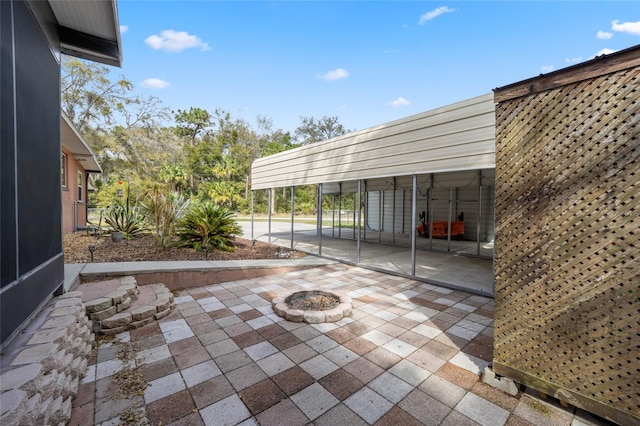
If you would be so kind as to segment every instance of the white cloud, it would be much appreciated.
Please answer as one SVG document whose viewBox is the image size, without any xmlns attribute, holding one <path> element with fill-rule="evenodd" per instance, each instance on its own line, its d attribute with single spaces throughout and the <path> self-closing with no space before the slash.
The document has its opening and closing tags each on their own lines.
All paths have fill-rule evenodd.
<svg viewBox="0 0 640 426">
<path fill-rule="evenodd" d="M 342 79 L 347 78 L 349 74 L 345 69 L 341 68 L 337 68 L 336 70 L 330 71 L 323 75 L 321 78 L 327 81 L 341 80 Z"/>
<path fill-rule="evenodd" d="M 603 40 L 607 40 L 612 38 L 613 36 L 613 34 L 609 32 L 603 31 L 598 31 L 596 35 L 597 38 Z"/>
<path fill-rule="evenodd" d="M 566 57 L 565 62 L 570 63 L 575 63 L 579 62 L 583 60 L 583 58 L 582 56 L 578 56 L 578 57 L 571 58 L 567 58 Z"/>
<path fill-rule="evenodd" d="M 127 32 L 128 32 L 128 26 L 126 25 L 120 25 L 120 33 L 123 34 Z"/>
<path fill-rule="evenodd" d="M 616 50 L 613 50 L 608 48 L 604 48 L 597 52 L 595 56 L 606 55 L 611 54 L 616 52 Z"/>
<path fill-rule="evenodd" d="M 612 30 L 614 31 L 626 33 L 636 35 L 640 35 L 640 21 L 634 22 L 627 22 L 621 23 L 617 20 L 612 21 Z"/>
<path fill-rule="evenodd" d="M 192 48 L 199 48 L 202 50 L 210 50 L 209 46 L 198 37 L 187 33 L 171 30 L 163 30 L 158 37 L 158 35 L 153 35 L 146 38 L 144 42 L 152 48 L 157 50 L 160 49 L 172 52 L 179 52 L 185 49 Z"/>
<path fill-rule="evenodd" d="M 152 89 L 163 89 L 170 85 L 169 84 L 169 83 L 163 80 L 155 78 L 151 78 L 144 80 L 141 84 L 142 87 Z"/>
<path fill-rule="evenodd" d="M 544 73 L 548 73 L 554 71 L 555 67 L 552 65 L 541 66 L 541 71 Z"/>
<path fill-rule="evenodd" d="M 389 105 L 395 108 L 406 106 L 410 105 L 410 102 L 404 98 L 402 97 L 398 97 L 397 99 L 389 103 Z"/>
<path fill-rule="evenodd" d="M 420 17 L 419 24 L 423 25 L 428 21 L 432 20 L 441 15 L 447 13 L 453 12 L 456 10 L 450 8 L 446 6 L 443 6 L 438 8 L 424 14 Z"/>
</svg>

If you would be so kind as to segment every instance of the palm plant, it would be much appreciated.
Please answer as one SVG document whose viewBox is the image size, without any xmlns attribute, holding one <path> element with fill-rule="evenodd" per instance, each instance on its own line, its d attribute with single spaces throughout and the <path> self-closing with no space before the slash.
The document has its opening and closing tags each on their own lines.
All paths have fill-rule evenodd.
<svg viewBox="0 0 640 426">
<path fill-rule="evenodd" d="M 175 234 L 176 227 L 179 222 L 184 216 L 190 204 L 191 200 L 178 192 L 168 192 L 158 185 L 155 185 L 146 192 L 146 197 L 143 206 L 149 218 L 154 226 L 154 234 L 157 244 L 164 248 L 170 245 Z"/>
<path fill-rule="evenodd" d="M 234 248 L 233 240 L 242 233 L 240 226 L 235 221 L 231 210 L 208 201 L 203 201 L 190 207 L 177 228 L 177 235 L 179 238 L 182 246 L 192 247 L 199 251 L 214 249 L 231 252 Z"/>
</svg>

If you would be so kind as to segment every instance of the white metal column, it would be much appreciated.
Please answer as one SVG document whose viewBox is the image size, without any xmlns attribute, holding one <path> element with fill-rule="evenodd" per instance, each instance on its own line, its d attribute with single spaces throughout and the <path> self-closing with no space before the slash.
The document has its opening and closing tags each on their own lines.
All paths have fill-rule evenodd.
<svg viewBox="0 0 640 426">
<path fill-rule="evenodd" d="M 339 226 L 338 233 L 338 238 L 341 238 L 341 230 L 342 224 L 341 220 L 342 212 L 342 184 L 340 181 L 339 185 L 338 204 L 339 213 L 338 218 L 338 228 Z"/>
<path fill-rule="evenodd" d="M 270 187 L 268 190 L 268 242 L 271 243 L 271 221 L 272 215 L 271 217 L 272 205 L 272 190 Z"/>
<path fill-rule="evenodd" d="M 361 230 L 361 218 L 362 214 L 361 209 L 361 197 L 362 181 L 358 179 L 358 186 L 357 191 L 358 191 L 356 199 L 357 203 L 357 222 L 356 227 L 357 225 L 356 232 L 353 234 L 356 235 L 357 243 L 356 264 L 360 264 L 360 260 Z"/>
<path fill-rule="evenodd" d="M 411 231 L 411 276 L 415 277 L 416 265 L 416 226 L 417 204 L 417 175 L 413 173 L 412 190 L 412 208 Z"/>
<path fill-rule="evenodd" d="M 291 196 L 291 242 L 290 246 L 292 251 L 294 248 L 294 223 L 295 201 L 295 187 L 291 186 L 290 190 Z"/>
<path fill-rule="evenodd" d="M 392 210 L 392 244 L 395 245 L 395 241 L 396 227 L 395 229 L 396 221 L 396 177 L 393 177 L 393 189 Z"/>
<path fill-rule="evenodd" d="M 318 232 L 318 254 L 322 256 L 322 236 L 323 222 L 322 224 L 323 218 L 322 206 L 323 190 L 323 185 L 321 182 L 318 186 L 318 227 L 319 225 Z"/>
<path fill-rule="evenodd" d="M 252 242 L 255 238 L 254 235 L 254 192 L 252 189 L 251 194 L 250 206 L 251 218 L 251 238 Z"/>
</svg>

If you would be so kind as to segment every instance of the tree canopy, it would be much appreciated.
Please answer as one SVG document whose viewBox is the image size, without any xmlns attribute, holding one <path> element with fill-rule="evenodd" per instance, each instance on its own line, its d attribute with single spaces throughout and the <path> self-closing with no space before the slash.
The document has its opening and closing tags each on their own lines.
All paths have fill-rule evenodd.
<svg viewBox="0 0 640 426">
<path fill-rule="evenodd" d="M 345 129 L 343 125 L 339 123 L 339 120 L 337 116 L 324 116 L 318 120 L 313 117 L 300 116 L 301 124 L 296 128 L 295 133 L 296 139 L 301 145 L 305 145 L 322 141 L 346 134 L 352 132 Z"/>
<path fill-rule="evenodd" d="M 151 191 L 156 194 L 162 189 L 202 200 L 207 200 L 237 210 L 247 210 L 250 186 L 251 163 L 257 158 L 278 153 L 303 145 L 328 139 L 348 133 L 336 117 L 300 117 L 300 123 L 293 135 L 281 129 L 274 129 L 271 119 L 260 114 L 253 125 L 218 107 L 211 112 L 201 107 L 171 110 L 157 98 L 136 95 L 134 85 L 124 77 L 112 79 L 106 66 L 69 57 L 63 55 L 61 83 L 61 108 L 96 154 L 104 172 L 99 176 L 94 176 L 92 183 L 97 192 L 92 196 L 94 202 L 104 205 L 113 203 L 125 183 L 135 198 Z M 314 188 L 300 188 L 298 197 L 305 208 L 313 209 Z M 256 211 L 266 211 L 266 195 L 256 193 Z M 284 191 L 274 205 L 289 206 Z"/>
</svg>

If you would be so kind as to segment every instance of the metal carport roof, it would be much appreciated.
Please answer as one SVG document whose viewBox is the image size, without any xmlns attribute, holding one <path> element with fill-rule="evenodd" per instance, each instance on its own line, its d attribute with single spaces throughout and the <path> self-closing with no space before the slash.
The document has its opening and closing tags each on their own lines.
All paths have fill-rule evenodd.
<svg viewBox="0 0 640 426">
<path fill-rule="evenodd" d="M 252 189 L 261 189 L 377 178 L 381 177 L 491 168 L 495 168 L 495 104 L 491 93 L 446 106 L 318 143 L 301 147 L 255 160 L 252 166 Z"/>
</svg>

